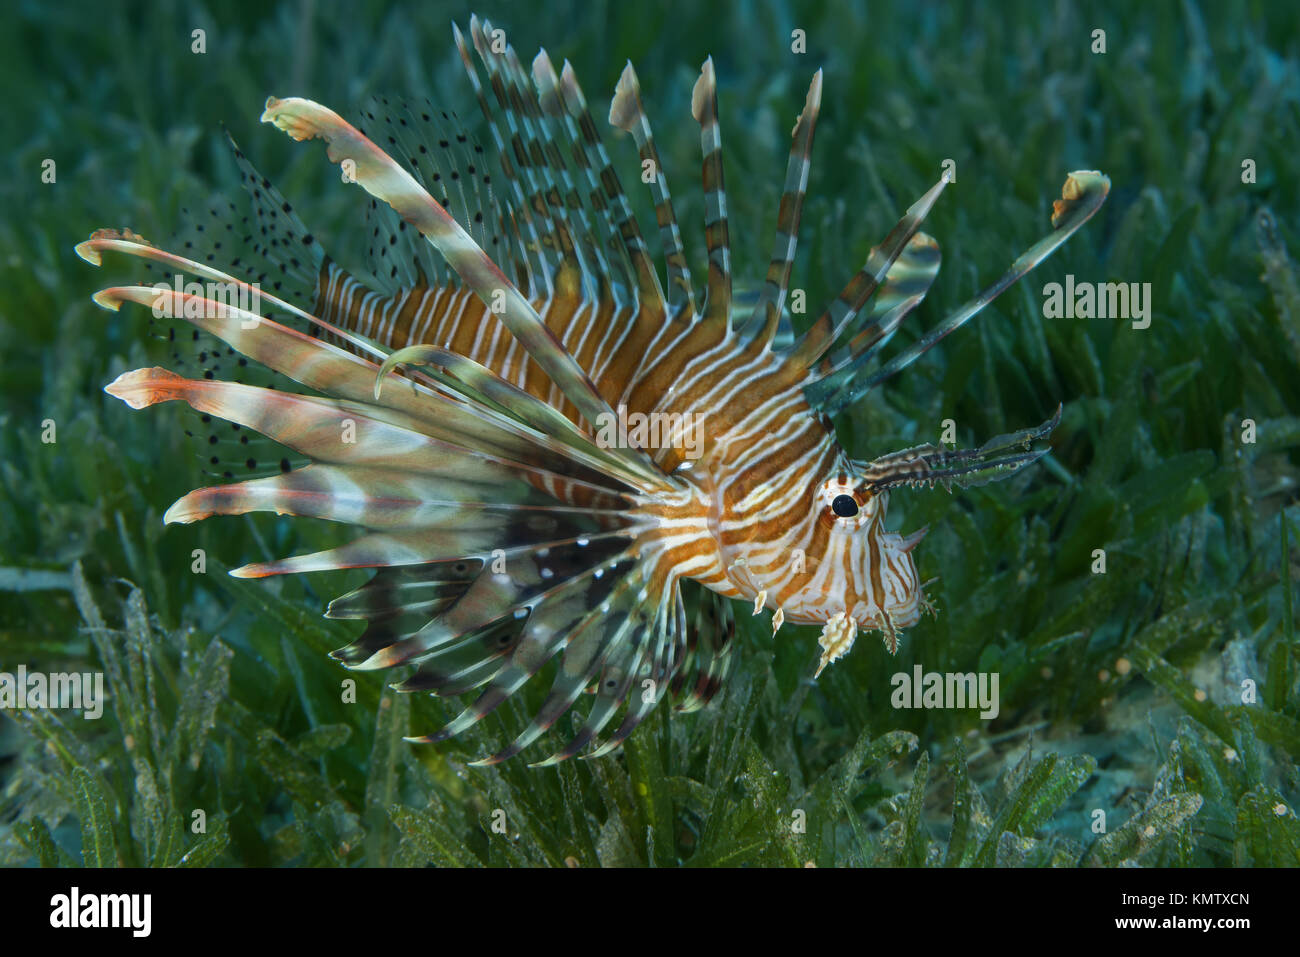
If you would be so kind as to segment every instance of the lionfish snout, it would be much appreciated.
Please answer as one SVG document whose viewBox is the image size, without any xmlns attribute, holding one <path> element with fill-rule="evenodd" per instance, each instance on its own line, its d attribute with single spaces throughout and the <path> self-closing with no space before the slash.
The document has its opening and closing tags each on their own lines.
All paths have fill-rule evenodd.
<svg viewBox="0 0 1300 957">
<path fill-rule="evenodd" d="M 859 631 L 879 631 L 890 654 L 897 651 L 902 629 L 913 626 L 929 608 L 912 553 L 927 531 L 924 527 L 905 536 L 885 530 L 889 493 L 865 479 L 863 470 L 843 460 L 840 467 L 810 488 L 807 520 L 785 537 L 776 556 L 769 550 L 755 551 L 742 562 L 733 562 L 731 579 L 740 594 L 755 599 L 755 615 L 765 607 L 773 609 L 773 628 L 778 630 L 784 622 L 822 626 L 820 670 L 849 651 Z"/>
</svg>

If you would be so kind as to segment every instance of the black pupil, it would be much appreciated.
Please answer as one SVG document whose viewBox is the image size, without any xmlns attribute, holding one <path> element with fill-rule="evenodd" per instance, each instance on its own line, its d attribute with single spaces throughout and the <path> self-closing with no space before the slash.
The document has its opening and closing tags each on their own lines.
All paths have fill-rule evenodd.
<svg viewBox="0 0 1300 957">
<path fill-rule="evenodd" d="M 859 509 L 858 505 L 852 496 L 842 494 L 835 497 L 831 504 L 832 510 L 837 516 L 844 517 L 850 517 L 854 516 L 858 513 Z"/>
</svg>

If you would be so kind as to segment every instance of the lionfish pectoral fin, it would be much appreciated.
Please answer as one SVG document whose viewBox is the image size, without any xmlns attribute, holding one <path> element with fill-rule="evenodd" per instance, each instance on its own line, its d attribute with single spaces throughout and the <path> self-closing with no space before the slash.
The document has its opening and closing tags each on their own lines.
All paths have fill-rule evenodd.
<svg viewBox="0 0 1300 957">
<path fill-rule="evenodd" d="M 689 634 L 686 656 L 672 683 L 671 690 L 676 697 L 675 709 L 682 712 L 693 712 L 705 707 L 720 690 L 730 667 L 736 624 L 731 600 L 697 587 L 699 594 Z"/>
<path fill-rule="evenodd" d="M 897 487 L 941 484 L 950 490 L 952 486 L 972 487 L 1003 479 L 1047 454 L 1050 449 L 1031 449 L 1032 443 L 1047 438 L 1059 423 L 1063 408 L 1059 405 L 1053 417 L 1037 427 L 995 437 L 976 450 L 950 450 L 934 445 L 918 446 L 879 458 L 868 464 L 860 475 L 860 486 L 864 492 L 877 493 Z"/>
<path fill-rule="evenodd" d="M 397 689 L 449 696 L 484 686 L 480 696 L 440 731 L 407 740 L 438 743 L 465 732 L 513 696 L 551 660 L 558 658 L 550 692 L 525 729 L 507 746 L 472 764 L 491 766 L 514 756 L 536 741 L 594 685 L 595 697 L 581 728 L 567 746 L 539 763 L 546 766 L 572 757 L 597 740 L 597 735 L 622 707 L 627 716 L 613 736 L 596 750 L 611 749 L 623 740 L 663 696 L 679 666 L 686 643 L 682 615 L 673 609 L 678 596 L 648 594 L 647 567 L 623 553 L 592 565 L 529 601 L 528 614 L 513 621 L 513 613 L 500 616 L 497 630 L 488 629 L 443 642 L 416 656 L 420 668 Z M 484 599 L 474 595 L 475 584 L 456 601 L 480 605 Z M 395 631 L 378 622 L 372 624 L 380 637 Z M 455 605 L 447 615 L 455 618 Z"/>
<path fill-rule="evenodd" d="M 642 464 L 639 458 L 618 454 L 618 450 L 604 448 L 555 408 L 500 377 L 496 373 L 470 358 L 435 346 L 423 345 L 407 347 L 392 353 L 380 368 L 375 385 L 375 394 L 378 399 L 386 376 L 398 365 L 413 364 L 434 368 L 430 376 L 452 392 L 492 408 L 560 444 L 575 458 L 612 477 L 617 477 L 630 489 L 648 490 L 665 486 L 666 481 L 662 472 Z"/>
<path fill-rule="evenodd" d="M 617 672 L 623 676 L 618 686 L 611 689 L 597 687 L 596 700 L 582 729 L 566 749 L 552 758 L 575 752 L 577 746 L 590 741 L 595 747 L 582 758 L 593 759 L 613 752 L 669 693 L 674 679 L 683 666 L 688 639 L 683 601 L 679 582 L 655 594 L 644 595 L 640 610 L 641 624 L 627 658 L 617 663 Z M 612 695 L 617 695 L 620 703 L 626 698 L 624 717 L 615 731 L 601 742 L 595 736 L 616 710 Z"/>
<path fill-rule="evenodd" d="M 518 422 L 488 407 L 468 401 L 454 401 L 412 381 L 384 391 L 382 404 L 376 403 L 374 391 L 380 367 L 370 360 L 256 314 L 215 300 L 144 286 L 112 287 L 95 294 L 95 302 L 114 311 L 124 302 L 164 308 L 246 356 L 306 386 L 361 405 L 366 416 L 377 417 L 434 439 L 496 458 L 564 473 L 601 484 L 610 471 L 580 459 L 573 448 L 544 433 L 519 427 Z M 141 401 L 148 393 L 139 381 L 123 376 L 112 386 L 123 399 L 129 384 L 133 402 Z M 147 376 L 153 384 L 165 370 L 139 370 L 127 376 Z M 115 249 L 123 240 L 100 238 L 92 251 L 99 252 L 105 242 Z M 279 393 L 258 392 L 275 405 Z M 337 424 L 341 426 L 348 415 L 340 415 Z"/>
<path fill-rule="evenodd" d="M 646 614 L 637 605 L 636 593 L 626 581 L 621 583 L 622 593 L 610 602 L 612 614 L 606 612 L 604 620 L 586 619 L 566 640 L 564 654 L 545 700 L 530 722 L 507 747 L 484 759 L 472 763 L 478 765 L 496 764 L 518 754 L 554 725 L 557 720 L 574 705 L 589 684 L 607 672 L 607 662 L 625 651 L 625 647 L 635 647 L 638 630 L 646 628 Z M 596 720 L 602 725 L 607 718 L 602 708 Z M 578 747 L 582 746 L 584 736 L 580 733 L 577 739 Z M 557 756 L 566 755 L 572 744 Z"/>
<path fill-rule="evenodd" d="M 593 757 L 616 747 L 660 700 L 661 692 L 657 692 L 659 681 L 651 677 L 665 649 L 672 649 L 675 655 L 687 640 L 681 629 L 675 626 L 679 616 L 664 610 L 680 603 L 679 597 L 670 595 L 664 600 L 644 602 L 627 617 L 618 641 L 604 651 L 598 667 L 589 668 L 586 675 L 594 692 L 592 704 L 579 730 L 563 748 L 531 767 L 549 766 L 579 755 L 583 749 L 594 745 L 594 749 L 583 757 Z M 621 708 L 625 709 L 625 719 L 612 737 L 603 744 L 599 743 L 599 734 Z"/>
<path fill-rule="evenodd" d="M 182 289 L 182 279 L 207 281 L 228 302 L 237 302 L 260 312 L 264 303 L 290 316 L 288 321 L 302 332 L 321 323 L 292 303 L 310 297 L 317 288 L 321 267 L 328 260 L 322 247 L 276 187 L 254 167 L 227 131 L 225 137 L 247 197 L 244 216 L 233 200 L 215 201 L 182 211 L 183 224 L 168 244 L 156 245 L 130 230 L 98 230 L 75 248 L 80 257 L 99 267 L 104 252 L 110 251 L 145 260 L 147 270 L 162 266 L 167 283 Z M 156 317 L 172 320 L 172 336 L 184 316 L 179 314 Z M 220 270 L 213 265 L 217 261 L 227 264 Z"/>
</svg>

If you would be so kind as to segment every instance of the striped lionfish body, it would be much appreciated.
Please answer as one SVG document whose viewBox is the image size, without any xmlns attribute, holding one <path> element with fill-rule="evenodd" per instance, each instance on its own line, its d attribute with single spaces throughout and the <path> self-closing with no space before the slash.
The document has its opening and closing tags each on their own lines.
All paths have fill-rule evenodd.
<svg viewBox="0 0 1300 957">
<path fill-rule="evenodd" d="M 703 148 L 708 274 L 697 291 L 633 68 L 627 66 L 613 96 L 609 122 L 632 136 L 649 180 L 667 272 L 663 283 L 571 67 L 556 71 L 543 50 L 527 72 L 500 32 L 476 18 L 454 37 L 492 141 L 487 154 L 431 106 L 364 113 L 370 136 L 312 100 L 270 98 L 262 118 L 299 140 L 322 138 L 344 178 L 372 195 L 373 281 L 357 279 L 328 257 L 280 195 L 235 151 L 256 214 L 241 224 L 244 255 L 222 270 L 216 254 L 171 254 L 129 232 L 99 231 L 77 250 L 95 264 L 107 250 L 136 256 L 195 280 L 260 296 L 260 311 L 188 287 L 116 286 L 95 296 L 100 305 L 145 304 L 304 387 L 300 393 L 146 368 L 120 375 L 106 390 L 135 408 L 179 398 L 203 414 L 268 437 L 307 461 L 302 467 L 192 491 L 167 510 L 168 523 L 263 510 L 349 522 L 365 532 L 339 548 L 236 568 L 240 578 L 361 567 L 378 569 L 369 583 L 329 603 L 328 617 L 365 620 L 365 631 L 334 655 L 353 669 L 415 666 L 399 689 L 478 697 L 430 740 L 445 740 L 479 721 L 555 660 L 552 688 L 529 727 L 485 764 L 518 754 L 589 691 L 593 704 L 572 740 L 543 763 L 610 752 L 668 694 L 682 711 L 702 707 L 721 686 L 730 659 L 730 597 L 772 610 L 774 630 L 784 621 L 821 625 L 822 666 L 846 653 L 858 630 L 880 630 L 890 651 L 927 606 L 911 553 L 925 530 L 903 537 L 884 528 L 889 491 L 901 485 L 979 485 L 1032 463 L 1058 418 L 965 452 L 924 445 L 865 462 L 851 460 L 836 442 L 829 418 L 917 358 L 1046 257 L 1097 210 L 1109 186 L 1099 172 L 1070 174 L 1047 236 L 1023 254 L 997 282 L 883 365 L 877 355 L 926 293 L 939 267 L 938 246 L 918 228 L 947 183 L 946 176 L 913 205 L 826 311 L 790 343 L 785 306 L 821 94 L 821 73 L 815 75 L 796 123 L 769 272 L 752 310 L 733 299 L 726 199 L 712 62 L 705 63 L 691 101 Z M 285 292 L 297 282 L 308 310 Z"/>
</svg>

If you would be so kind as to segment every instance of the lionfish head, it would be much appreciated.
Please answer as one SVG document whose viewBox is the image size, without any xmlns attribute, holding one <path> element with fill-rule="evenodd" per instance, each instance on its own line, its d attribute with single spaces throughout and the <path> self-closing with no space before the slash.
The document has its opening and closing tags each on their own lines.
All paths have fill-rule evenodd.
<svg viewBox="0 0 1300 957">
<path fill-rule="evenodd" d="M 851 475 L 838 475 L 821 484 L 813 500 L 817 523 L 827 530 L 823 558 L 807 565 L 831 563 L 844 574 L 811 575 L 803 592 L 796 594 L 795 601 L 816 612 L 815 617 L 826 625 L 823 643 L 826 663 L 846 651 L 855 630 L 879 630 L 891 654 L 897 651 L 900 630 L 917 623 L 922 610 L 928 607 L 912 553 L 927 531 L 925 527 L 905 537 L 886 529 L 889 493 Z M 839 639 L 829 648 L 825 647 L 832 638 Z"/>
<path fill-rule="evenodd" d="M 806 520 L 795 524 L 776 550 L 746 550 L 744 561 L 732 561 L 732 580 L 755 597 L 755 608 L 774 607 L 776 629 L 784 622 L 822 625 L 821 652 L 817 673 L 849 651 L 859 631 L 879 631 L 888 652 L 896 654 L 903 630 L 917 623 L 923 612 L 935 612 L 927 597 L 912 553 L 929 529 L 923 527 L 904 535 L 886 528 L 890 491 L 899 487 L 974 486 L 997 480 L 1019 470 L 1046 454 L 1047 448 L 1033 446 L 1050 435 L 1060 420 L 1059 410 L 1043 425 L 992 439 L 976 450 L 953 450 L 927 443 L 863 463 L 843 459 L 832 473 L 810 484 Z"/>
</svg>

